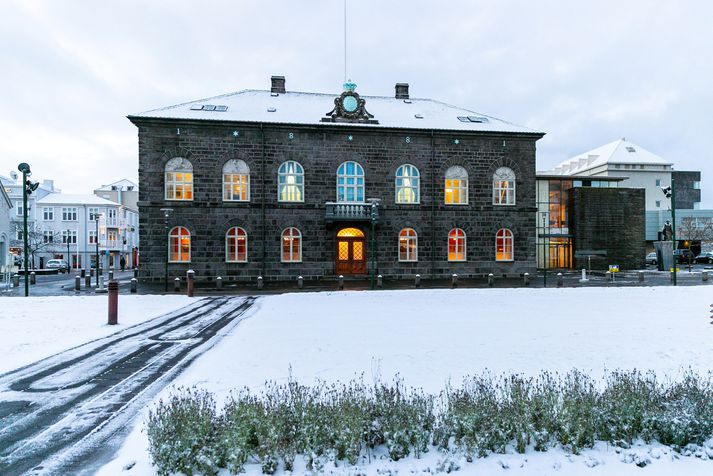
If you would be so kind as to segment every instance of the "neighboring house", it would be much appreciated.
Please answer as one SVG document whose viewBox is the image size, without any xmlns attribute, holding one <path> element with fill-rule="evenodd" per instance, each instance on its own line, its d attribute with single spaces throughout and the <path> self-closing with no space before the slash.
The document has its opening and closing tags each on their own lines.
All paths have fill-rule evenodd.
<svg viewBox="0 0 713 476">
<path fill-rule="evenodd" d="M 0 183 L 0 273 L 9 272 L 9 268 L 14 264 L 10 255 L 10 242 L 12 234 L 12 231 L 10 223 L 10 214 L 13 208 L 12 203 L 6 191 L 4 186 Z"/>
<path fill-rule="evenodd" d="M 138 186 L 134 183 L 126 179 L 122 179 L 122 180 L 103 186 L 94 190 L 94 194 L 100 197 L 120 204 L 138 213 Z"/>
<path fill-rule="evenodd" d="M 671 199 L 666 197 L 662 189 L 671 185 L 672 178 L 675 179 L 676 217 L 677 227 L 687 218 L 709 219 L 713 217 L 713 210 L 699 210 L 701 198 L 700 181 L 700 171 L 673 171 L 673 163 L 655 154 L 632 142 L 623 138 L 613 142 L 576 156 L 560 164 L 552 170 L 540 173 L 545 175 L 576 177 L 617 177 L 623 179 L 619 186 L 630 188 L 641 188 L 645 190 L 646 241 L 650 243 L 660 239 L 660 234 L 666 221 L 671 219 Z"/>
<path fill-rule="evenodd" d="M 141 258 L 140 277 L 145 280 L 163 280 L 167 260 L 170 276 L 183 276 L 191 268 L 199 279 L 248 279 L 335 278 L 339 275 L 365 275 L 372 269 L 388 277 L 426 277 L 503 275 L 516 276 L 535 270 L 535 145 L 544 133 L 430 99 L 410 98 L 408 84 L 397 83 L 394 97 L 360 96 L 349 81 L 340 95 L 285 91 L 285 77 L 274 76 L 270 91 L 247 90 L 128 116 L 138 128 Z"/>
<path fill-rule="evenodd" d="M 97 243 L 102 267 L 116 269 L 120 267 L 120 260 L 123 255 L 128 269 L 134 265 L 138 243 L 137 229 L 138 217 L 136 212 L 115 202 L 107 200 L 92 194 L 82 195 L 56 193 L 48 195 L 37 201 L 37 222 L 45 237 L 47 245 L 39 254 L 45 263 L 47 259 L 57 258 L 66 259 L 72 268 L 86 268 L 95 266 L 96 261 Z"/>
</svg>

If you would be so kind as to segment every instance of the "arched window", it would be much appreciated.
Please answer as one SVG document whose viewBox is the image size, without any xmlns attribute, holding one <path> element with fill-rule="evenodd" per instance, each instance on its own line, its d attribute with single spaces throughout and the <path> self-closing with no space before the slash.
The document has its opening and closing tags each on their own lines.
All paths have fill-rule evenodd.
<svg viewBox="0 0 713 476">
<path fill-rule="evenodd" d="M 364 172 L 361 165 L 353 161 L 349 161 L 341 164 L 337 172 L 337 202 L 364 202 Z"/>
<path fill-rule="evenodd" d="M 408 164 L 404 164 L 399 167 L 396 172 L 395 182 L 396 186 L 396 203 L 409 204 L 417 204 L 420 200 L 420 175 L 418 170 L 415 166 Z"/>
<path fill-rule="evenodd" d="M 282 262 L 301 262 L 302 242 L 301 232 L 297 228 L 291 227 L 285 229 L 282 233 Z"/>
<path fill-rule="evenodd" d="M 226 234 L 226 262 L 247 262 L 247 239 L 248 239 L 246 231 L 240 227 L 231 227 Z"/>
<path fill-rule="evenodd" d="M 294 161 L 286 161 L 278 168 L 278 201 L 283 202 L 304 202 L 304 171 L 302 166 L 298 163 Z"/>
<path fill-rule="evenodd" d="M 459 228 L 455 228 L 450 231 L 448 235 L 448 261 L 466 261 L 466 236 L 463 230 Z"/>
<path fill-rule="evenodd" d="M 399 234 L 399 261 L 406 262 L 414 262 L 418 260 L 418 241 L 417 233 L 411 228 L 403 228 Z"/>
<path fill-rule="evenodd" d="M 493 205 L 515 205 L 515 181 L 516 177 L 514 172 L 509 168 L 505 167 L 501 167 L 497 169 L 493 175 Z"/>
<path fill-rule="evenodd" d="M 191 260 L 191 238 L 190 233 L 187 228 L 178 226 L 171 229 L 169 235 L 169 262 L 177 263 L 190 262 Z"/>
<path fill-rule="evenodd" d="M 248 166 L 243 160 L 231 159 L 224 164 L 222 172 L 223 178 L 223 201 L 250 201 L 250 170 Z"/>
<path fill-rule="evenodd" d="M 507 229 L 499 229 L 496 235 L 496 261 L 513 261 L 514 259 L 513 234 L 511 230 Z"/>
<path fill-rule="evenodd" d="M 184 158 L 177 157 L 169 160 L 165 166 L 165 200 L 193 200 L 193 167 L 190 161 Z"/>
<path fill-rule="evenodd" d="M 468 174 L 464 167 L 458 166 L 452 166 L 446 171 L 445 178 L 445 204 L 468 204 Z"/>
</svg>

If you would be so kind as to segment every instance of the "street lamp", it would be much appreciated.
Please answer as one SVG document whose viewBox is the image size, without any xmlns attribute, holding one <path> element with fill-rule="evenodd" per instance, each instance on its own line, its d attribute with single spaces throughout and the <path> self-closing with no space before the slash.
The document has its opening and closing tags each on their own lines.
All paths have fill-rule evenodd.
<svg viewBox="0 0 713 476">
<path fill-rule="evenodd" d="M 543 245 L 543 286 L 547 288 L 547 241 L 548 237 L 546 237 L 546 225 L 548 212 L 545 211 L 541 212 L 542 224 L 542 230 L 541 234 Z"/>
<path fill-rule="evenodd" d="M 28 223 L 28 195 L 30 195 L 38 188 L 39 184 L 38 182 L 32 182 L 26 178 L 31 175 L 31 170 L 29 164 L 25 163 L 21 163 L 18 165 L 18 169 L 23 175 L 22 181 L 23 187 L 23 253 L 24 257 L 25 285 L 24 295 L 29 297 L 29 264 Z"/>
<path fill-rule="evenodd" d="M 99 221 L 102 214 L 97 211 L 95 215 L 95 265 L 96 286 L 98 289 L 99 285 L 100 260 L 99 251 Z"/>
<path fill-rule="evenodd" d="M 69 276 L 71 259 L 70 252 L 71 230 L 68 229 L 66 232 L 67 255 L 67 267 L 66 271 Z"/>
<path fill-rule="evenodd" d="M 168 236 L 169 226 L 169 220 L 170 216 L 173 211 L 173 208 L 162 208 L 160 209 L 164 214 L 164 219 L 166 241 L 167 245 L 165 259 L 165 292 L 168 292 L 168 267 L 170 248 L 170 237 Z"/>
<path fill-rule="evenodd" d="M 673 285 L 676 286 L 677 284 L 677 266 L 675 250 L 676 250 L 676 239 L 675 228 L 676 224 L 675 215 L 675 181 L 672 177 L 671 181 L 671 185 L 668 187 L 662 188 L 662 191 L 666 197 L 671 199 L 671 211 L 672 217 L 671 224 L 672 234 L 671 238 L 672 242 L 673 264 Z"/>
<path fill-rule="evenodd" d="M 367 200 L 371 203 L 371 211 L 370 215 L 371 227 L 371 261 L 372 263 L 370 281 L 370 288 L 375 290 L 375 277 L 377 265 L 377 259 L 376 240 L 375 231 L 378 220 L 378 215 L 379 199 L 371 199 Z"/>
</svg>

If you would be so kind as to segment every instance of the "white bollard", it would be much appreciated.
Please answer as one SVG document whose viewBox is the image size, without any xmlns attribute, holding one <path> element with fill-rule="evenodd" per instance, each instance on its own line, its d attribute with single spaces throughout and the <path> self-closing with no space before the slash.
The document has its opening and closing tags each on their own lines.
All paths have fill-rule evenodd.
<svg viewBox="0 0 713 476">
<path fill-rule="evenodd" d="M 585 283 L 589 281 L 589 280 L 587 277 L 586 268 L 582 268 L 581 273 L 581 279 L 579 280 L 581 283 Z"/>
</svg>

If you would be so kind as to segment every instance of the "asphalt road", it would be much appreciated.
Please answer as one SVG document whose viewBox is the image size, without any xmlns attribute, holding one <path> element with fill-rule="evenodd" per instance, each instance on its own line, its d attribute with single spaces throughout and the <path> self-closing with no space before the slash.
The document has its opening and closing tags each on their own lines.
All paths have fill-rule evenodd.
<svg viewBox="0 0 713 476">
<path fill-rule="evenodd" d="M 235 326 L 246 316 L 254 301 L 253 297 L 210 297 L 166 315 L 132 327 L 113 335 L 85 344 L 0 376 L 0 474 L 90 474 L 112 455 L 129 429 L 128 422 L 185 367 L 219 340 L 216 336 Z"/>
</svg>

